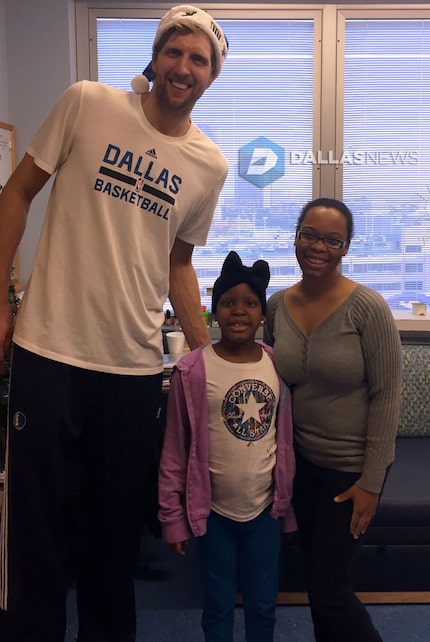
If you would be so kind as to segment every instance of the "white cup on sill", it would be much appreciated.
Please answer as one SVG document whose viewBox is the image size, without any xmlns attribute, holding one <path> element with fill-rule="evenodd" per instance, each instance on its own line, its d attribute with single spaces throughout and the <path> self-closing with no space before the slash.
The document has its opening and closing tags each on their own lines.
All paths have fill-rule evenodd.
<svg viewBox="0 0 430 642">
<path fill-rule="evenodd" d="M 179 331 L 173 331 L 171 332 L 167 332 L 166 335 L 170 360 L 175 360 L 179 359 L 182 355 L 184 351 L 185 340 L 185 336 L 183 332 Z"/>
<path fill-rule="evenodd" d="M 426 303 L 417 301 L 415 302 L 411 302 L 412 304 L 412 314 L 416 316 L 425 316 L 427 312 L 427 307 Z"/>
</svg>

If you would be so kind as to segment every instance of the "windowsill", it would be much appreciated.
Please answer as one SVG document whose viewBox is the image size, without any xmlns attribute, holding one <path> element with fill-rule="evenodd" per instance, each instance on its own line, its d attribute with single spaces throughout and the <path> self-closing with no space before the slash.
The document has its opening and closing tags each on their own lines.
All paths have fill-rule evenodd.
<svg viewBox="0 0 430 642">
<path fill-rule="evenodd" d="M 414 338 L 418 339 L 422 338 L 429 342 L 430 336 L 430 315 L 428 311 L 426 316 L 416 316 L 408 311 L 393 311 L 393 316 L 402 338 Z M 208 328 L 211 339 L 216 341 L 220 336 L 220 332 L 218 327 L 212 327 Z M 257 339 L 262 339 L 263 335 L 263 329 L 259 328 L 256 335 Z"/>
<path fill-rule="evenodd" d="M 406 311 L 393 311 L 393 315 L 397 326 L 400 331 L 419 331 L 430 332 L 430 315 L 420 316 L 413 315 L 412 312 Z"/>
</svg>

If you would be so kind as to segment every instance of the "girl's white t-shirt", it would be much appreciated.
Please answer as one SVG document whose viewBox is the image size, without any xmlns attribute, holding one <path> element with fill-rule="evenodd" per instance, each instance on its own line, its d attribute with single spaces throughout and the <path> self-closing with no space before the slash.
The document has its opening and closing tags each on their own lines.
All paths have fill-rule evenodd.
<svg viewBox="0 0 430 642">
<path fill-rule="evenodd" d="M 248 521 L 258 516 L 273 500 L 273 469 L 276 459 L 276 430 L 275 423 L 277 406 L 279 398 L 279 380 L 272 361 L 263 349 L 261 361 L 249 363 L 236 363 L 224 360 L 216 354 L 212 346 L 207 346 L 203 351 L 206 372 L 209 415 L 209 464 L 212 492 L 211 508 L 219 514 L 239 522 Z"/>
</svg>

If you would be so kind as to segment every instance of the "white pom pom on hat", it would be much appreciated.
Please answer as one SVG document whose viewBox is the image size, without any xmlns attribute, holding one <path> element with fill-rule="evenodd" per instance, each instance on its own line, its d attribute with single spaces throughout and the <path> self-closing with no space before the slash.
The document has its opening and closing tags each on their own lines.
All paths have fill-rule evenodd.
<svg viewBox="0 0 430 642">
<path fill-rule="evenodd" d="M 146 94 L 149 90 L 149 81 L 146 76 L 142 74 L 137 74 L 139 75 L 134 76 L 131 82 L 131 86 L 134 92 L 138 94 Z"/>
<path fill-rule="evenodd" d="M 156 33 L 154 40 L 153 49 L 163 34 L 172 27 L 179 25 L 184 25 L 191 23 L 201 29 L 208 37 L 211 42 L 215 55 L 215 77 L 219 76 L 228 51 L 228 42 L 221 28 L 207 12 L 200 8 L 189 5 L 179 5 L 169 10 L 160 21 Z M 141 74 L 134 77 L 131 82 L 132 89 L 139 94 L 147 93 L 149 90 L 149 84 L 153 79 L 152 67 L 150 63 Z"/>
<path fill-rule="evenodd" d="M 153 80 L 153 76 L 152 63 L 149 63 L 142 73 L 134 76 L 131 82 L 131 86 L 134 92 L 138 94 L 146 94 L 149 90 L 149 83 Z"/>
</svg>

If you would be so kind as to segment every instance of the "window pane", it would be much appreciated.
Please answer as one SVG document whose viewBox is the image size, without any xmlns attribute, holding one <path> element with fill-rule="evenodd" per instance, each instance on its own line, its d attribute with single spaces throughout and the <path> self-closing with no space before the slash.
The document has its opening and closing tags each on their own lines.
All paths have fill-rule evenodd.
<svg viewBox="0 0 430 642">
<path fill-rule="evenodd" d="M 411 309 L 410 300 L 430 300 L 430 20 L 362 20 L 348 19 L 346 23 L 345 62 L 343 198 L 355 214 L 356 234 L 346 261 L 353 278 L 379 291 L 387 300 L 393 309 Z"/>
<path fill-rule="evenodd" d="M 307 19 L 263 19 L 218 20 L 229 40 L 229 53 L 221 74 L 193 109 L 193 121 L 219 145 L 229 162 L 229 174 L 218 204 L 207 245 L 203 248 L 196 248 L 193 260 L 201 288 L 202 302 L 210 307 L 210 297 L 205 293 L 219 274 L 223 260 L 230 249 L 237 250 L 247 265 L 260 257 L 269 261 L 272 275 L 268 293 L 298 281 L 299 273 L 294 255 L 293 241 L 295 224 L 300 209 L 312 196 L 312 165 L 308 163 L 288 163 L 291 150 L 312 149 L 314 30 L 313 20 Z M 98 54 L 98 80 L 128 90 L 131 78 L 145 67 L 151 57 L 151 46 L 158 20 L 140 19 L 97 19 Z M 285 152 L 285 171 L 265 186 L 261 186 L 240 175 L 244 173 L 240 161 L 240 149 L 260 138 L 259 148 L 273 145 Z"/>
</svg>

